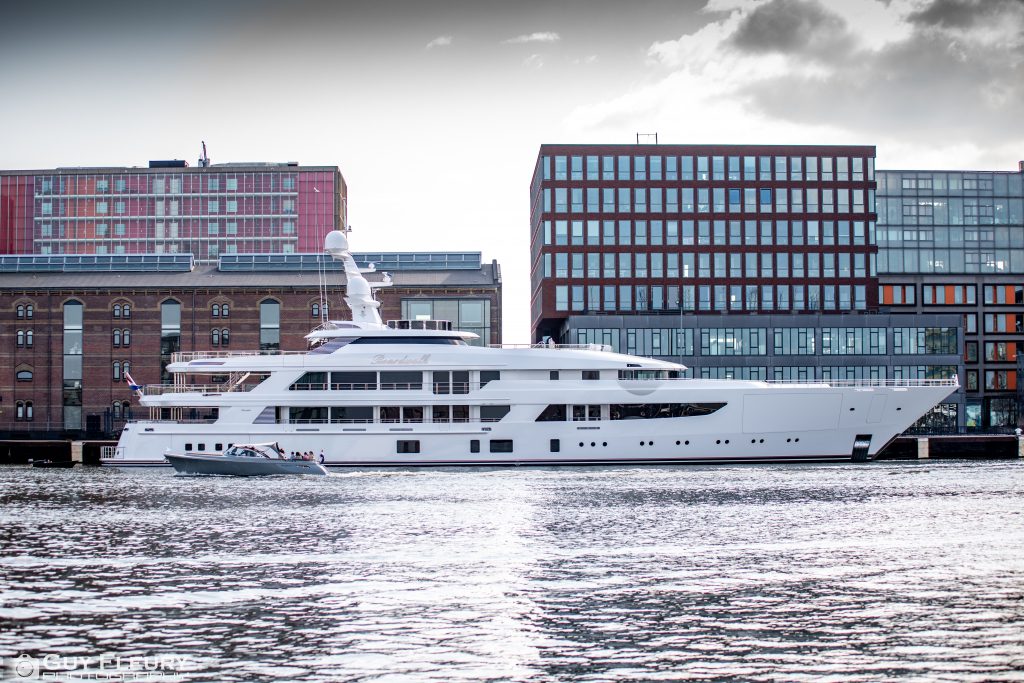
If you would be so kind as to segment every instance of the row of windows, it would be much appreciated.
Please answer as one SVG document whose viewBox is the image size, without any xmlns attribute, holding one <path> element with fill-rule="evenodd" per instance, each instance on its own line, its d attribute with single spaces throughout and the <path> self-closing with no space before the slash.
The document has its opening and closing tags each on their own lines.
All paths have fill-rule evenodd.
<svg viewBox="0 0 1024 683">
<path fill-rule="evenodd" d="M 778 366 L 771 368 L 764 366 L 708 366 L 699 368 L 699 376 L 704 379 L 720 379 L 792 381 L 825 381 L 838 380 L 887 379 L 886 366 L 876 365 L 874 366 L 836 366 L 826 367 L 804 366 Z M 957 366 L 944 365 L 940 366 L 892 366 L 890 379 L 949 379 L 957 373 Z"/>
<path fill-rule="evenodd" d="M 1020 196 L 1022 192 L 1022 181 L 1024 177 L 1018 173 L 927 172 L 909 172 L 879 171 L 877 178 L 879 193 L 898 195 L 903 194 L 919 194 L 923 195 L 967 192 L 990 193 L 999 196 L 1011 195 Z"/>
<path fill-rule="evenodd" d="M 775 356 L 798 355 L 814 355 L 819 347 L 821 355 L 883 355 L 887 353 L 886 327 L 858 328 L 821 328 L 820 333 L 813 327 L 753 328 L 701 328 L 699 350 L 701 356 L 748 356 L 769 355 L 769 347 Z M 573 331 L 572 342 L 579 344 L 605 344 L 615 351 L 648 356 L 694 356 L 693 329 L 662 329 L 626 328 L 625 333 L 626 349 L 620 349 L 620 330 L 616 328 L 580 328 Z M 914 327 L 892 329 L 892 354 L 904 355 L 958 354 L 957 328 Z"/>
<path fill-rule="evenodd" d="M 111 309 L 111 315 L 113 319 L 131 319 L 132 305 L 128 303 L 115 303 Z M 216 303 L 211 306 L 211 318 L 228 318 L 230 313 L 229 303 L 218 304 Z M 32 319 L 34 315 L 34 304 L 19 304 L 16 308 L 17 319 Z M 130 331 L 126 330 L 114 330 L 115 339 L 114 346 L 128 346 Z M 321 304 L 324 315 L 327 315 L 328 303 L 313 302 L 310 309 L 312 318 L 319 318 L 321 314 Z M 122 335 L 123 342 L 118 340 L 118 335 Z"/>
<path fill-rule="evenodd" d="M 542 179 L 559 181 L 570 180 L 723 180 L 860 181 L 874 179 L 874 158 L 838 156 L 746 156 L 637 155 L 557 155 L 541 157 Z"/>
<path fill-rule="evenodd" d="M 1024 249 L 1007 250 L 979 249 L 975 250 L 957 249 L 934 249 L 928 248 L 906 249 L 879 248 L 877 258 L 878 272 L 886 274 L 931 273 L 947 273 L 952 274 L 969 273 L 994 273 L 999 274 L 1024 273 Z"/>
<path fill-rule="evenodd" d="M 34 331 L 30 329 L 28 330 L 19 330 L 16 331 L 16 346 L 20 348 L 29 348 L 33 347 L 34 341 Z"/>
<path fill-rule="evenodd" d="M 544 188 L 542 195 L 542 211 L 551 213 L 751 213 L 861 213 L 875 211 L 875 198 L 873 190 L 840 188 L 834 189 L 802 188 L 694 188 L 690 187 L 670 188 L 608 188 Z"/>
<path fill-rule="evenodd" d="M 181 208 L 178 200 L 167 201 L 157 199 L 154 206 L 147 200 L 129 203 L 121 200 L 114 201 L 111 214 L 111 202 L 80 199 L 82 200 L 39 201 L 39 212 L 40 216 L 74 216 L 80 218 L 88 216 L 127 215 L 136 216 L 149 214 L 151 210 L 156 217 L 171 216 L 178 216 Z M 276 198 L 272 198 L 267 201 L 251 201 L 243 204 L 243 213 L 259 215 L 296 214 L 296 204 L 294 199 L 282 199 L 279 204 Z M 206 199 L 206 214 L 217 214 L 221 212 L 221 203 L 219 199 Z M 239 200 L 224 200 L 224 213 L 239 213 Z M 191 203 L 193 213 L 185 215 L 204 215 L 201 211 L 201 204 Z M 201 212 L 194 212 L 197 207 Z M 189 203 L 184 208 L 189 209 Z"/>
<path fill-rule="evenodd" d="M 166 192 L 177 195 L 183 191 L 183 175 L 164 175 L 136 174 L 126 177 L 109 178 L 92 175 L 70 176 L 37 176 L 39 193 L 50 193 L 56 191 L 62 193 L 108 193 L 113 186 L 114 192 L 149 193 L 162 194 Z M 277 189 L 295 190 L 297 178 L 295 174 L 264 173 L 251 174 L 240 175 L 245 179 L 244 191 L 265 192 Z M 205 178 L 205 188 L 209 191 L 220 191 L 222 177 L 225 191 L 237 191 L 239 176 L 203 174 Z M 201 177 L 192 176 L 184 186 L 187 193 L 201 190 L 203 181 Z"/>
<path fill-rule="evenodd" d="M 653 310 L 712 311 L 836 310 L 863 310 L 867 309 L 866 286 L 862 285 L 670 285 L 666 286 L 658 285 L 555 285 L 555 311 L 599 311 L 612 312 Z"/>
<path fill-rule="evenodd" d="M 922 303 L 926 305 L 976 305 L 977 301 L 976 293 L 977 289 L 975 284 L 922 284 Z M 983 300 L 985 305 L 1024 305 L 1024 285 L 983 285 Z M 882 285 L 879 289 L 879 300 L 883 305 L 914 304 L 916 287 L 912 285 Z"/>
<path fill-rule="evenodd" d="M 112 232 L 109 224 L 82 217 L 68 217 L 76 222 L 70 224 L 66 221 L 40 223 L 38 238 L 45 240 L 53 238 L 74 240 L 78 239 L 93 240 L 97 238 L 126 237 L 134 240 L 151 236 L 157 240 L 196 239 L 203 237 L 234 236 L 251 237 L 293 236 L 297 233 L 295 221 L 287 220 L 279 222 L 275 220 L 243 220 L 240 228 L 238 221 L 227 221 L 222 225 L 216 220 L 185 221 L 184 227 L 177 221 L 150 220 L 145 217 L 139 217 L 126 223 L 114 223 Z"/>
<path fill-rule="evenodd" d="M 933 226 L 1020 225 L 1024 216 L 1024 200 L 1011 198 L 961 198 L 955 197 L 908 199 L 877 197 L 875 208 L 880 222 L 890 226 Z"/>
<path fill-rule="evenodd" d="M 445 405 L 417 406 L 353 406 L 333 407 L 323 406 L 301 407 L 280 407 L 276 409 L 280 422 L 284 422 L 285 415 L 289 423 L 419 423 L 427 422 L 440 423 L 464 423 L 473 420 L 483 422 L 499 422 L 510 410 L 510 405 L 488 405 L 480 406 L 474 411 L 470 405 Z"/>
<path fill-rule="evenodd" d="M 978 249 L 1013 248 L 1018 249 L 1024 247 L 1024 233 L 1016 227 L 949 227 L 913 226 L 894 227 L 880 224 L 876 235 L 879 246 L 890 248 L 904 247 L 909 248 L 945 247 L 962 248 L 969 250 Z"/>
<path fill-rule="evenodd" d="M 559 252 L 543 254 L 543 274 L 545 278 L 571 279 L 686 278 L 811 278 L 844 279 L 868 277 L 869 253 L 788 253 L 736 252 L 725 253 L 662 252 L 574 253 Z"/>
<path fill-rule="evenodd" d="M 592 220 L 545 220 L 542 224 L 544 245 L 565 246 L 609 246 L 746 245 L 845 246 L 850 245 L 861 246 L 874 244 L 874 223 L 861 221 L 731 220 L 674 221 Z"/>
</svg>

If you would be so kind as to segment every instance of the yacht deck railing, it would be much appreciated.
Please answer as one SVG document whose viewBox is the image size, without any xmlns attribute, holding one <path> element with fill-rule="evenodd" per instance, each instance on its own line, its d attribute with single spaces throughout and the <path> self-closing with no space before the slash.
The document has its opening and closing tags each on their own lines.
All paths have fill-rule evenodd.
<svg viewBox="0 0 1024 683">
<path fill-rule="evenodd" d="M 283 351 L 277 350 L 273 351 L 259 350 L 237 351 L 225 351 L 221 350 L 215 351 L 204 351 L 174 352 L 171 356 L 171 363 L 186 362 L 197 360 L 238 357 L 296 355 L 305 355 L 309 351 Z"/>
</svg>

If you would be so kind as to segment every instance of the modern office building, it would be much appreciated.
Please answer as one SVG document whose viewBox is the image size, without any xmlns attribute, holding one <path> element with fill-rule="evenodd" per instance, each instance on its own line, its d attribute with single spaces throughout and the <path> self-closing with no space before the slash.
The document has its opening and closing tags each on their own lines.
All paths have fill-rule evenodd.
<svg viewBox="0 0 1024 683">
<path fill-rule="evenodd" d="M 170 379 L 165 369 L 173 352 L 198 350 L 274 352 L 307 348 L 304 336 L 332 313 L 324 306 L 338 306 L 337 317 L 342 316 L 345 276 L 338 263 L 316 254 L 222 255 L 216 265 L 196 266 L 191 254 L 135 255 L 0 256 L 0 434 L 0 438 L 97 436 L 115 434 L 136 404 L 125 380 L 129 372 L 138 383 L 162 383 Z M 379 290 L 383 319 L 448 319 L 460 328 L 480 334 L 479 344 L 501 343 L 501 276 L 497 262 L 482 263 L 479 252 L 461 253 L 381 253 L 356 255 L 360 265 L 370 262 L 393 275 L 394 286 Z"/>
<path fill-rule="evenodd" d="M 895 315 L 879 311 L 875 231 L 875 147 L 865 146 L 661 145 L 542 145 L 531 185 L 532 331 L 535 342 L 549 338 L 566 343 L 606 343 L 622 351 L 674 360 L 689 365 L 694 376 L 775 379 L 919 378 L 963 373 L 961 318 L 956 315 Z M 931 417 L 949 427 L 963 421 L 962 393 Z"/>
<path fill-rule="evenodd" d="M 0 171 L 0 254 L 192 254 L 198 263 L 216 262 L 219 255 L 235 253 L 296 253 L 320 251 L 326 231 L 347 225 L 347 189 L 337 166 L 300 166 L 296 163 L 254 163 L 189 166 L 183 161 L 153 161 L 148 168 L 66 168 L 20 171 Z"/>
<path fill-rule="evenodd" d="M 1019 383 L 1024 339 L 1024 161 L 1016 172 L 985 172 L 898 170 L 877 172 L 877 241 L 881 307 L 892 312 L 953 313 L 961 317 L 964 334 L 966 409 L 965 421 L 968 428 L 1012 427 L 1024 416 L 1021 409 L 1024 387 Z"/>
</svg>

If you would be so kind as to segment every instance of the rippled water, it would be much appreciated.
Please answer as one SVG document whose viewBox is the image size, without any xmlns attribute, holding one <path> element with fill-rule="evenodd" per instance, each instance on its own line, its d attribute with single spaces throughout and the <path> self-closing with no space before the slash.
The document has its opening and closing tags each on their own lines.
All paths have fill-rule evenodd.
<svg viewBox="0 0 1024 683">
<path fill-rule="evenodd" d="M 941 461 L 831 465 L 366 471 L 307 478 L 234 479 L 180 477 L 158 471 L 0 469 L 0 655 L 181 656 L 186 680 L 632 681 L 637 680 L 1020 680 L 1024 675 L 1024 463 L 1020 462 Z"/>
</svg>

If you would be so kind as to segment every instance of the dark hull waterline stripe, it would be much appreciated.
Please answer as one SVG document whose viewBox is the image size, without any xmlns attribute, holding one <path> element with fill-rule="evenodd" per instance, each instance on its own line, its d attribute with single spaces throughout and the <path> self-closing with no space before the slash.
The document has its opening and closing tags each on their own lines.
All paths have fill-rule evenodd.
<svg viewBox="0 0 1024 683">
<path fill-rule="evenodd" d="M 679 458 L 613 459 L 547 460 L 537 459 L 514 461 L 463 460 L 413 461 L 369 461 L 325 462 L 323 467 L 340 469 L 357 468 L 430 467 L 501 467 L 562 466 L 639 465 L 664 465 L 748 463 L 753 464 L 763 463 L 808 462 L 826 462 L 851 461 L 851 456 L 799 456 L 765 457 Z M 107 467 L 171 467 L 168 462 L 124 461 L 102 461 L 101 465 Z"/>
</svg>

